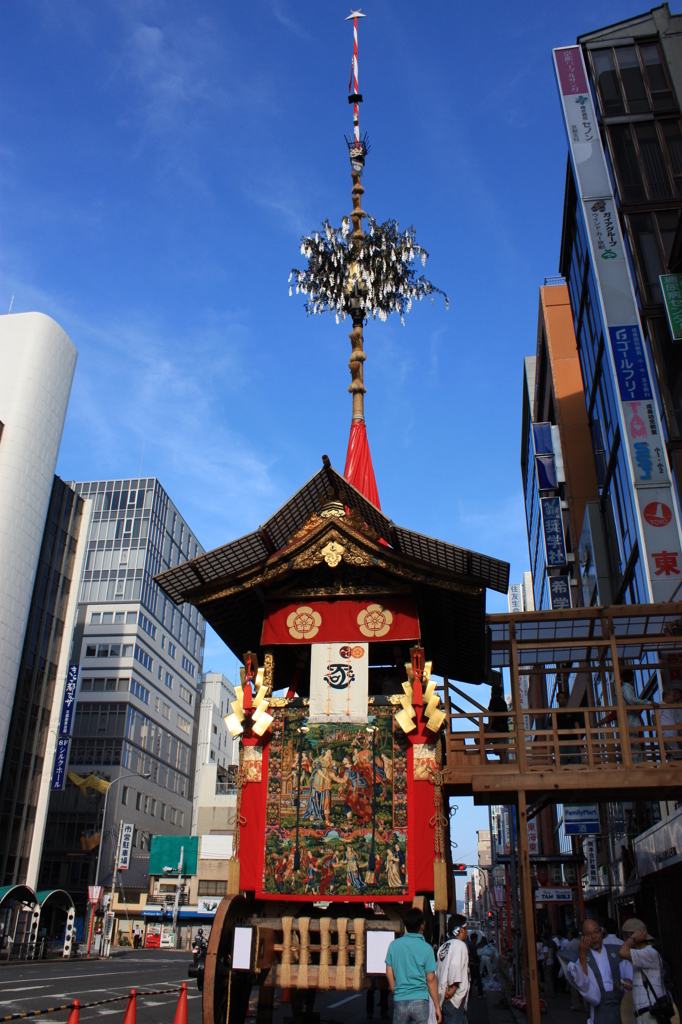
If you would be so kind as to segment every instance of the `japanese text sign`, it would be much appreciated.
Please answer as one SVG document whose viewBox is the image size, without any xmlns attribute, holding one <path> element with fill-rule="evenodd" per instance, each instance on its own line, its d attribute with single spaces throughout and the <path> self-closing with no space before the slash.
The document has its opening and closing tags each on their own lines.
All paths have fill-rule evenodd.
<svg viewBox="0 0 682 1024">
<path fill-rule="evenodd" d="M 63 790 L 68 757 L 69 737 L 61 738 L 57 739 L 54 765 L 51 786 L 51 791 L 59 791 Z"/>
<path fill-rule="evenodd" d="M 68 669 L 63 700 L 59 732 L 61 736 L 70 736 L 75 707 L 79 668 L 79 665 L 70 665 Z"/>
<path fill-rule="evenodd" d="M 118 871 L 127 870 L 130 866 L 130 860 L 132 852 L 132 846 L 134 827 L 133 823 L 123 823 L 121 834 L 121 842 L 118 863 Z"/>
<path fill-rule="evenodd" d="M 541 498 L 543 526 L 545 545 L 547 567 L 561 567 L 567 564 L 560 499 L 557 497 Z"/>
</svg>

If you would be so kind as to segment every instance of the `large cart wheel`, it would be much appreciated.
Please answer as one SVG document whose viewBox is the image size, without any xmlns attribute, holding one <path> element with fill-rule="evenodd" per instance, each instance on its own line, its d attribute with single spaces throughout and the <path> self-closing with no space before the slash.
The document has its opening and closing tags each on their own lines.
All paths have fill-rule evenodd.
<svg viewBox="0 0 682 1024">
<path fill-rule="evenodd" d="M 223 897 L 215 916 L 206 954 L 203 989 L 203 1024 L 242 1024 L 247 1015 L 253 977 L 249 971 L 233 971 L 231 987 L 230 982 L 234 927 L 246 921 L 249 909 L 247 900 L 241 895 Z M 227 1020 L 228 992 L 230 1005 L 230 1014 Z"/>
</svg>

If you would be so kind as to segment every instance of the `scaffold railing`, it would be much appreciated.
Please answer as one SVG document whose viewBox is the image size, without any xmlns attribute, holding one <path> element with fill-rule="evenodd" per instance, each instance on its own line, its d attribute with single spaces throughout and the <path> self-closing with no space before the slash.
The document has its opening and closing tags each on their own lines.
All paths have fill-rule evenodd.
<svg viewBox="0 0 682 1024">
<path fill-rule="evenodd" d="M 450 680 L 444 682 L 444 700 L 448 721 L 445 781 L 452 794 L 472 793 L 479 802 L 495 802 L 504 797 L 512 799 L 515 791 L 561 791 L 561 797 L 598 790 L 614 796 L 633 785 L 643 798 L 647 789 L 663 794 L 682 785 L 682 607 L 680 603 L 493 615 L 487 616 L 492 670 L 501 673 L 505 691 L 512 695 L 507 714 L 489 710 Z M 664 705 L 651 698 L 665 691 L 674 691 Z M 568 705 L 558 706 L 558 694 L 566 693 Z"/>
</svg>

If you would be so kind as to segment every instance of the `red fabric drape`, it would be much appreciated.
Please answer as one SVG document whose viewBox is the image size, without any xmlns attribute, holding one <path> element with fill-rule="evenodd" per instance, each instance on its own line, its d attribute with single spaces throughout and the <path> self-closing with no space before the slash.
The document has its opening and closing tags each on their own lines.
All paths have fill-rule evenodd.
<svg viewBox="0 0 682 1024">
<path fill-rule="evenodd" d="M 364 421 L 360 420 L 352 420 L 344 472 L 344 477 L 371 502 L 379 509 L 381 508 Z"/>
</svg>

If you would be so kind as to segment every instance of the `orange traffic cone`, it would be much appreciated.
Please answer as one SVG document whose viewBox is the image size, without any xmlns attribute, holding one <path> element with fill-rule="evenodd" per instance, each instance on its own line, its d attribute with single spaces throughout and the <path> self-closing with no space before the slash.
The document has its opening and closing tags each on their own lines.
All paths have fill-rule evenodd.
<svg viewBox="0 0 682 1024">
<path fill-rule="evenodd" d="M 123 1024 L 136 1024 L 136 990 L 131 988 L 125 1014 Z"/>
<path fill-rule="evenodd" d="M 72 1008 L 70 1012 L 67 1024 L 79 1024 L 79 1016 L 80 1004 L 78 1000 L 74 1000 L 72 1004 Z"/>
<path fill-rule="evenodd" d="M 174 1024 L 187 1024 L 187 985 L 184 981 L 181 985 L 180 992 L 174 1020 Z"/>
</svg>

